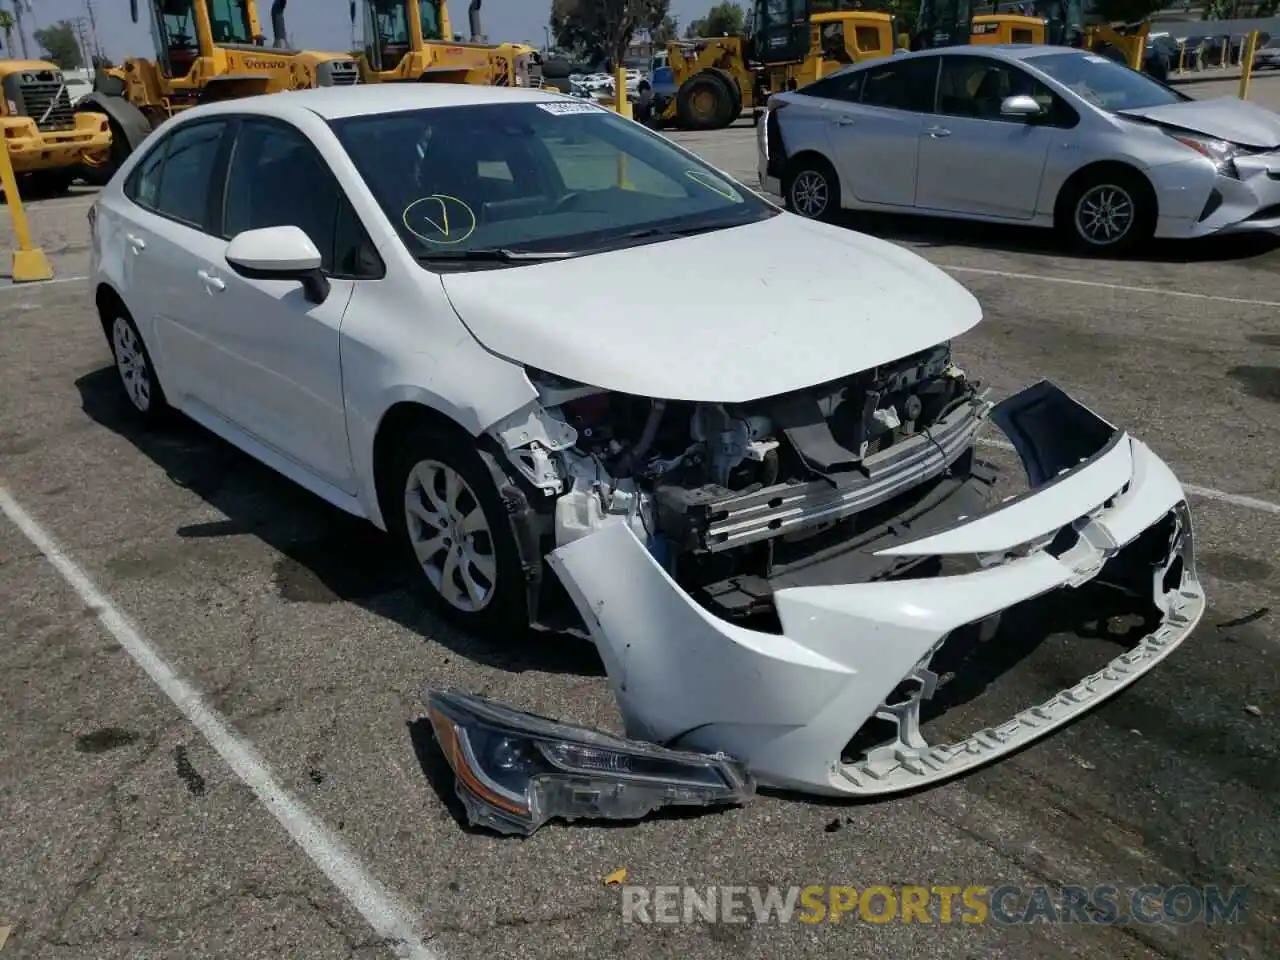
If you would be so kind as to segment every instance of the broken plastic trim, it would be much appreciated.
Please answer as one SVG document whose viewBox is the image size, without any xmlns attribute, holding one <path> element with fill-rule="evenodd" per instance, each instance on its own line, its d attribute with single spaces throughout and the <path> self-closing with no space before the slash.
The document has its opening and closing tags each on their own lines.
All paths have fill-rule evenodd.
<svg viewBox="0 0 1280 960">
<path fill-rule="evenodd" d="M 755 783 L 743 764 L 723 754 L 712 755 L 675 750 L 621 738 L 589 728 L 573 726 L 509 708 L 474 695 L 424 688 L 422 694 L 437 741 L 455 775 L 456 790 L 465 807 L 471 824 L 506 834 L 530 835 L 552 817 L 637 820 L 662 807 L 677 805 L 711 806 L 743 804 L 755 791 Z"/>
</svg>

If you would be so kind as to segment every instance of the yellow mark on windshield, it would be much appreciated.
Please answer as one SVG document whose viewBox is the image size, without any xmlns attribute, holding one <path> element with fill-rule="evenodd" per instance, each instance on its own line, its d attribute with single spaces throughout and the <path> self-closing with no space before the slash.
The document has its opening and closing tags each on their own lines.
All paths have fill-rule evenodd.
<svg viewBox="0 0 1280 960">
<path fill-rule="evenodd" d="M 465 201 L 449 195 L 435 194 L 416 199 L 403 210 L 402 220 L 406 228 L 425 243 L 447 245 L 461 243 L 473 234 L 477 226 L 477 220 L 474 210 Z"/>
<path fill-rule="evenodd" d="M 692 181 L 726 199 L 732 202 L 739 203 L 743 202 L 743 197 L 727 183 L 703 171 L 697 170 L 688 170 L 685 175 Z"/>
</svg>

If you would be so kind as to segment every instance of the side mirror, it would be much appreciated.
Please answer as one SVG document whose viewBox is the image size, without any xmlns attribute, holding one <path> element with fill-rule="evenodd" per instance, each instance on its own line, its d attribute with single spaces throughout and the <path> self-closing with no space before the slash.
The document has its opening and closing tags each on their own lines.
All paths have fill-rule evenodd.
<svg viewBox="0 0 1280 960">
<path fill-rule="evenodd" d="M 1003 99 L 1000 109 L 1001 116 L 1028 118 L 1038 116 L 1043 112 L 1041 106 L 1033 97 L 1026 95 L 1017 95 Z"/>
<path fill-rule="evenodd" d="M 316 304 L 324 303 L 331 288 L 321 269 L 322 255 L 304 231 L 292 224 L 244 231 L 238 234 L 229 242 L 225 252 L 226 261 L 236 273 L 250 279 L 275 280 L 295 280 L 301 283 L 307 300 Z"/>
</svg>

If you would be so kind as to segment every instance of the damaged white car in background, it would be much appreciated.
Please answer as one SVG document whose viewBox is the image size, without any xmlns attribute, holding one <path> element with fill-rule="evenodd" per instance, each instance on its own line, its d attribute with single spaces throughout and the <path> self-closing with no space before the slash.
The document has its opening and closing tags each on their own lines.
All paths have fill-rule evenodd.
<svg viewBox="0 0 1280 960">
<path fill-rule="evenodd" d="M 550 818 L 636 817 L 663 805 L 741 803 L 758 784 L 828 795 L 877 795 L 923 786 L 992 760 L 1057 727 L 1150 670 L 1188 635 L 1204 612 L 1184 491 L 1166 466 L 1144 445 L 1043 381 L 994 405 L 953 362 L 950 343 L 981 320 L 979 303 L 949 275 L 897 245 L 789 215 L 660 136 L 591 104 L 537 91 L 421 84 L 255 98 L 196 108 L 165 125 L 103 192 L 93 211 L 96 300 L 130 401 L 147 418 L 173 406 L 333 504 L 367 519 L 396 538 L 433 608 L 468 628 L 522 638 L 527 626 L 575 630 L 594 640 L 621 710 L 625 738 L 555 722 L 460 692 L 425 689 L 428 714 L 473 823 L 526 834 Z M 920 714 L 943 682 L 942 663 L 992 635 L 1002 611 L 1100 579 L 1129 590 L 1151 629 L 1099 672 L 954 744 L 926 742 Z M 201 230 L 165 215 L 165 169 L 209 150 L 210 187 L 228 202 L 199 204 Z M 975 439 L 988 420 L 1003 428 L 1023 460 L 1031 489 L 1009 500 L 993 497 L 994 474 L 975 457 Z M 206 293 L 180 296 L 181 271 L 147 272 L 147 257 L 180 260 Z M 256 149 L 257 139 L 289 131 L 306 150 Z M 259 205 L 239 208 L 230 199 L 262 182 L 275 184 Z M 637 294 L 660 286 L 658 303 Z"/>
</svg>

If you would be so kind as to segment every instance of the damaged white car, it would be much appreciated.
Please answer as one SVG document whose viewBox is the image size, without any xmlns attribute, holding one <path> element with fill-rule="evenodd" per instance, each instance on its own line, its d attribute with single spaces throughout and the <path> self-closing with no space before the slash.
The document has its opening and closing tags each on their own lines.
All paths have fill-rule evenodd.
<svg viewBox="0 0 1280 960">
<path fill-rule="evenodd" d="M 595 640 L 620 706 L 629 740 L 566 726 L 463 695 L 427 691 L 430 716 L 475 820 L 506 830 L 531 830 L 550 816 L 631 816 L 665 803 L 733 803 L 758 783 L 829 795 L 869 795 L 920 787 L 998 757 L 1060 725 L 1149 670 L 1187 637 L 1204 611 L 1184 491 L 1147 447 L 1044 382 L 993 405 L 952 361 L 950 342 L 980 322 L 980 305 L 950 276 L 898 246 L 785 213 L 671 142 L 592 104 L 544 92 L 413 83 L 253 98 L 196 108 L 167 123 L 104 190 L 93 211 L 96 302 L 130 402 L 151 419 L 174 407 L 328 501 L 385 529 L 399 542 L 436 610 L 475 630 L 576 629 Z M 1010 606 L 1101 577 L 1132 590 L 1155 615 L 1153 631 L 1099 672 L 956 744 L 930 744 L 921 736 L 920 711 L 940 682 L 934 659 L 983 632 Z M 990 418 L 1015 442 L 1032 490 L 996 504 L 974 440 Z"/>
</svg>

